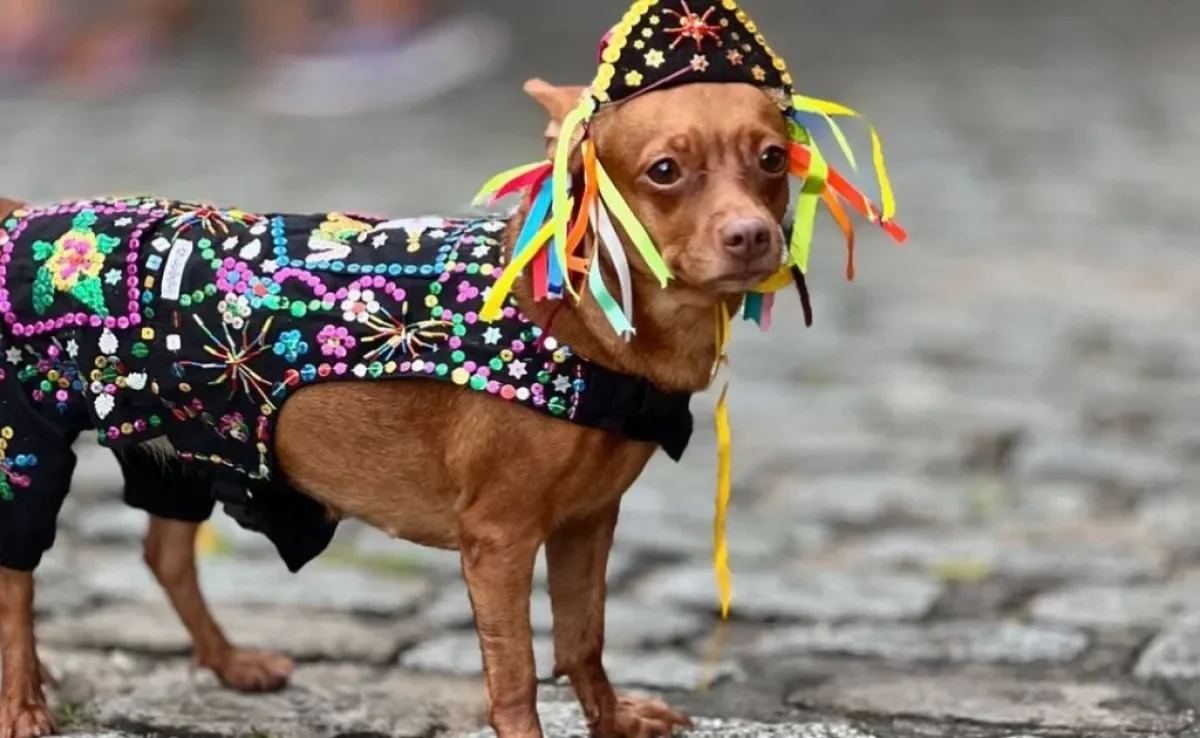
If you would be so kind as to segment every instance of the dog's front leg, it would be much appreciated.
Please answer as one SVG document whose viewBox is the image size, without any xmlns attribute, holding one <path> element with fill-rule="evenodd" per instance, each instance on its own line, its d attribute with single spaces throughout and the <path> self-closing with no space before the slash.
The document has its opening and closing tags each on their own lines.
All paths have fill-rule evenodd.
<svg viewBox="0 0 1200 738">
<path fill-rule="evenodd" d="M 169 520 L 151 515 L 144 547 L 145 561 L 164 590 L 192 639 L 196 663 L 212 670 L 225 685 L 238 690 L 252 692 L 271 691 L 285 686 L 293 670 L 293 663 L 284 656 L 241 649 L 230 644 L 211 614 L 199 586 L 194 553 L 199 523 Z"/>
<path fill-rule="evenodd" d="M 474 525 L 463 524 L 460 531 L 462 566 L 473 610 L 482 653 L 488 719 L 498 738 L 543 738 L 537 708 L 537 677 L 533 650 L 530 605 L 534 564 L 541 541 L 539 535 L 531 531 L 516 532 L 503 525 L 482 523 Z"/>
<path fill-rule="evenodd" d="M 0 693 L 0 738 L 32 738 L 54 734 L 55 726 L 45 699 L 41 677 L 42 670 L 36 652 L 33 624 L 33 604 L 34 582 L 32 573 L 0 568 L 0 648 L 3 664 L 2 689 Z"/>
<path fill-rule="evenodd" d="M 580 702 L 593 738 L 653 738 L 657 736 L 671 736 L 676 726 L 691 727 L 690 719 L 658 701 L 618 698 L 605 672 L 602 662 L 605 624 L 606 570 L 619 508 L 615 505 L 603 513 L 556 531 L 546 543 L 549 585 L 554 625 L 556 675 L 568 677 Z"/>
</svg>

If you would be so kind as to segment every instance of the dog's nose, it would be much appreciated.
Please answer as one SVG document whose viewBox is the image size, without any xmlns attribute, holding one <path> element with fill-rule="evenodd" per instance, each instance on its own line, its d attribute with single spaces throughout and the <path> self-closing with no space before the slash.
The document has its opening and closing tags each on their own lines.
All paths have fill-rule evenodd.
<svg viewBox="0 0 1200 738">
<path fill-rule="evenodd" d="M 736 218 L 730 220 L 721 227 L 720 232 L 722 243 L 728 252 L 736 257 L 751 261 L 760 258 L 766 254 L 771 245 L 771 225 L 763 218 Z"/>
</svg>

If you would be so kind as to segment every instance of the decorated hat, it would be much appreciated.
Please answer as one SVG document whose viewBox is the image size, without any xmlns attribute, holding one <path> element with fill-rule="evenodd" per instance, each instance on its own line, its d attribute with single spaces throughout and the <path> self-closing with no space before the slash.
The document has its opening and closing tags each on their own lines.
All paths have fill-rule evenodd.
<svg viewBox="0 0 1200 738">
<path fill-rule="evenodd" d="M 810 132 L 823 125 L 832 135 L 853 170 L 857 170 L 856 158 L 834 117 L 859 117 L 856 112 L 840 104 L 796 94 L 786 62 L 772 49 L 752 19 L 732 0 L 637 0 L 601 41 L 597 74 L 576 107 L 565 117 L 553 159 L 509 170 L 488 181 L 476 201 L 491 204 L 511 194 L 526 196 L 529 214 L 516 240 L 512 260 L 492 289 L 480 317 L 488 321 L 498 317 L 518 275 L 530 272 L 534 299 L 562 299 L 567 292 L 578 301 L 585 290 L 591 293 L 615 330 L 628 340 L 634 334 L 630 268 L 614 223 L 618 223 L 660 284 L 666 286 L 672 275 L 648 233 L 625 202 L 597 157 L 589 126 L 596 112 L 654 91 L 691 83 L 745 83 L 759 88 L 776 103 L 788 123 L 790 172 L 801 180 L 789 242 L 788 260 L 779 272 L 747 295 L 742 314 L 767 328 L 773 293 L 794 283 L 803 291 L 818 203 L 823 201 L 847 238 L 849 278 L 853 278 L 853 230 L 846 212 L 846 205 L 902 243 L 906 234 L 891 220 L 895 207 L 878 135 L 869 123 L 873 165 L 878 181 L 881 207 L 876 207 L 850 180 L 827 163 Z M 594 265 L 600 248 L 608 255 L 618 278 L 620 298 L 613 297 Z M 567 165 L 578 149 L 584 174 L 575 182 Z M 588 232 L 595 234 L 590 252 L 585 247 Z"/>
</svg>

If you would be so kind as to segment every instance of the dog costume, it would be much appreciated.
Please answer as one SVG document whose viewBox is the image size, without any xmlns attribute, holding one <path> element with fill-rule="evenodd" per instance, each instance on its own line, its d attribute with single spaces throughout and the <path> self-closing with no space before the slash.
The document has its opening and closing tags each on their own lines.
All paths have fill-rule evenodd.
<svg viewBox="0 0 1200 738">
<path fill-rule="evenodd" d="M 0 480 L 0 566 L 30 570 L 53 541 L 54 523 L 75 466 L 69 445 L 84 428 L 96 428 L 101 442 L 118 451 L 165 436 L 181 458 L 206 470 L 216 484 L 217 499 L 234 506 L 238 520 L 271 536 L 290 567 L 297 569 L 324 548 L 333 532 L 314 501 L 292 492 L 276 471 L 272 450 L 275 420 L 288 395 L 321 381 L 441 380 L 564 420 L 659 444 L 678 460 L 692 432 L 687 395 L 661 393 L 644 380 L 609 371 L 576 355 L 529 321 L 510 300 L 494 322 L 482 322 L 477 313 L 502 269 L 506 222 L 496 218 L 396 220 L 333 213 L 312 215 L 256 214 L 190 203 L 136 198 L 86 201 L 14 212 L 0 227 L 0 310 L 6 319 L 1 342 L 5 363 L 0 381 L 0 447 L 5 475 Z M 157 504 L 152 513 L 175 519 L 204 519 L 213 499 L 204 482 L 195 482 L 171 504 Z M 143 484 L 125 497 L 139 508 L 160 491 Z"/>
</svg>

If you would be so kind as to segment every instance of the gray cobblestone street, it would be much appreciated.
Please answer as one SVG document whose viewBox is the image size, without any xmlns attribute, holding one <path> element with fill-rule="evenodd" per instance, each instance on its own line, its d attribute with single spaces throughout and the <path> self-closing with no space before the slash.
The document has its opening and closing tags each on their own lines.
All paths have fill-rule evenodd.
<svg viewBox="0 0 1200 738">
<path fill-rule="evenodd" d="M 681 466 L 660 457 L 625 500 L 611 567 L 607 666 L 623 687 L 660 694 L 700 718 L 695 736 L 842 738 L 1026 738 L 1030 736 L 1200 736 L 1200 489 L 1200 189 L 1200 6 L 1168 0 L 1015 0 L 1006 3 L 744 0 L 807 93 L 844 102 L 868 114 L 883 134 L 908 244 L 899 249 L 862 227 L 856 282 L 843 281 L 840 234 L 823 222 L 811 279 L 817 325 L 805 330 L 793 296 L 781 295 L 770 333 L 739 323 L 730 366 L 735 478 L 730 524 L 735 613 L 708 691 L 697 690 L 717 618 L 716 586 L 709 562 L 716 459 L 710 395 L 696 398 L 697 436 Z M 54 552 L 39 573 L 39 637 L 62 686 L 54 696 L 63 725 L 77 735 L 311 738 L 363 736 L 483 736 L 479 653 L 455 555 L 396 542 L 348 523 L 327 555 L 294 578 L 263 541 L 221 516 L 213 521 L 222 543 L 202 561 L 203 585 L 228 633 L 246 646 L 283 650 L 301 662 L 293 687 L 268 697 L 233 694 L 188 665 L 186 636 L 139 556 L 145 516 L 120 506 L 117 465 L 88 441 Z M 262 210 L 349 209 L 407 215 L 463 211 L 478 185 L 496 171 L 538 158 L 544 119 L 519 88 L 527 75 L 562 83 L 584 82 L 599 34 L 623 2 L 478 2 L 514 25 L 514 59 L 484 82 L 412 112 L 314 121 L 259 117 L 228 92 L 226 43 L 200 41 L 152 92 L 126 104 L 82 104 L 45 94 L 0 100 L 0 195 L 36 199 L 146 190 Z M 547 680 L 542 707 L 548 736 L 586 735 L 568 690 Z M 533 608 L 540 671 L 550 676 L 549 607 L 540 591 Z"/>
</svg>

